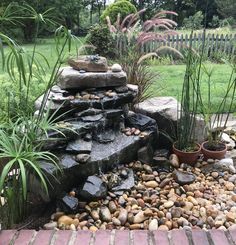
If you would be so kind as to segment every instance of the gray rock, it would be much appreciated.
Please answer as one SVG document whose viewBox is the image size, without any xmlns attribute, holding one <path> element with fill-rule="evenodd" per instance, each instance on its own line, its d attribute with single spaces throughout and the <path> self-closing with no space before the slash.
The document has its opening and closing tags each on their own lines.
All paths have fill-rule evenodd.
<svg viewBox="0 0 236 245">
<path fill-rule="evenodd" d="M 97 200 L 106 197 L 107 193 L 107 187 L 105 183 L 99 177 L 95 176 L 89 176 L 86 181 L 82 187 L 78 189 L 78 195 L 84 200 L 88 201 Z"/>
<path fill-rule="evenodd" d="M 94 88 L 113 87 L 118 86 L 122 86 L 126 85 L 127 77 L 126 78 L 126 73 L 122 71 L 120 72 L 115 72 L 115 73 L 111 71 L 105 72 L 91 72 L 81 73 L 77 71 L 70 67 L 66 67 L 61 69 L 58 81 L 58 85 L 63 89 L 75 89 Z"/>
<path fill-rule="evenodd" d="M 120 176 L 114 173 L 111 173 L 111 174 L 108 181 L 108 188 L 111 189 L 115 186 L 118 186 L 121 182 L 121 178 L 119 177 Z"/>
<path fill-rule="evenodd" d="M 47 223 L 43 225 L 43 229 L 48 230 L 54 230 L 57 226 L 57 222 L 51 222 Z"/>
<path fill-rule="evenodd" d="M 139 113 L 131 113 L 126 119 L 126 123 L 128 127 L 133 127 L 138 129 L 142 131 L 146 131 L 157 132 L 157 126 L 156 121 L 149 117 Z"/>
<path fill-rule="evenodd" d="M 192 173 L 185 172 L 177 170 L 175 170 L 172 175 L 174 179 L 177 183 L 181 185 L 190 184 L 194 182 L 196 178 Z"/>
<path fill-rule="evenodd" d="M 204 166 L 201 168 L 203 173 L 205 174 L 210 173 L 214 171 L 216 171 L 220 173 L 226 171 L 230 172 L 232 174 L 236 173 L 236 170 L 234 166 L 233 159 L 229 158 L 224 158 L 217 162 L 212 163 L 214 164 L 209 164 Z"/>
<path fill-rule="evenodd" d="M 126 223 L 128 216 L 128 211 L 126 209 L 122 208 L 121 207 L 120 212 L 118 218 L 121 223 L 121 225 L 124 225 Z"/>
<path fill-rule="evenodd" d="M 118 72 L 122 71 L 122 69 L 121 65 L 117 64 L 113 64 L 111 68 L 112 72 Z"/>
<path fill-rule="evenodd" d="M 141 113 L 150 117 L 156 120 L 158 128 L 161 132 L 165 132 L 164 134 L 168 135 L 173 138 L 173 129 L 174 131 L 177 125 L 178 115 L 178 111 L 181 107 L 180 104 L 175 98 L 171 97 L 155 97 L 146 100 L 140 103 L 135 106 L 135 111 L 139 113 Z M 201 142 L 203 141 L 205 137 L 203 133 L 204 127 L 205 126 L 204 122 L 205 121 L 200 118 L 198 118 L 195 124 L 195 133 L 197 140 L 197 141 Z M 159 140 L 160 143 L 161 141 L 161 147 L 167 147 L 171 148 L 172 144 L 167 138 L 167 137 L 162 134 L 161 133 Z"/>
<path fill-rule="evenodd" d="M 58 199 L 57 205 L 60 209 L 62 211 L 65 213 L 75 213 L 77 211 L 78 203 L 78 199 L 72 196 L 66 195 L 64 197 L 59 200 Z"/>
<path fill-rule="evenodd" d="M 111 216 L 110 210 L 105 206 L 102 206 L 100 209 L 99 215 L 101 220 L 105 222 L 110 222 L 112 217 Z"/>
<path fill-rule="evenodd" d="M 85 141 L 81 139 L 76 139 L 78 140 L 71 141 L 67 146 L 66 151 L 69 152 L 80 154 L 89 154 L 91 152 L 92 146 L 92 142 L 90 141 Z"/>
<path fill-rule="evenodd" d="M 143 163 L 148 163 L 148 164 L 152 163 L 153 151 L 152 147 L 149 145 L 147 146 L 145 146 L 138 150 L 138 160 Z"/>
<path fill-rule="evenodd" d="M 126 86 L 122 86 L 120 87 L 116 87 L 115 90 L 117 93 L 124 93 L 128 91 L 128 87 Z"/>
<path fill-rule="evenodd" d="M 119 191 L 124 191 L 128 190 L 128 191 L 133 187 L 135 183 L 134 182 L 134 174 L 132 170 L 131 169 L 127 169 L 127 172 L 128 174 L 127 178 L 122 181 L 121 184 L 118 185 L 112 188 L 113 193 L 114 192 Z"/>
<path fill-rule="evenodd" d="M 103 117 L 103 115 L 101 114 L 96 114 L 98 115 L 87 116 L 81 117 L 81 120 L 84 122 L 93 122 L 100 121 Z"/>
<path fill-rule="evenodd" d="M 107 59 L 105 57 L 97 56 L 79 56 L 79 57 L 71 59 L 68 60 L 68 64 L 72 67 L 77 70 L 82 70 L 92 72 L 106 72 L 108 69 Z"/>
</svg>

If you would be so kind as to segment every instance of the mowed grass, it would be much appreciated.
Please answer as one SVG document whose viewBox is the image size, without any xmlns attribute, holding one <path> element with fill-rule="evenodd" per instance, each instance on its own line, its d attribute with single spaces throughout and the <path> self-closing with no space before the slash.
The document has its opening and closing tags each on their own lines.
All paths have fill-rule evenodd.
<svg viewBox="0 0 236 245">
<path fill-rule="evenodd" d="M 179 100 L 180 100 L 181 96 L 181 92 L 183 83 L 186 66 L 184 65 L 161 65 L 157 66 L 151 66 L 150 69 L 158 75 L 150 89 L 154 96 L 172 96 Z M 225 64 L 220 64 L 206 63 L 207 70 L 213 70 L 211 81 L 212 79 L 211 86 L 211 102 L 215 111 L 216 111 L 224 96 L 226 91 L 228 82 L 232 72 L 232 66 Z M 206 103 L 208 98 L 207 94 L 208 92 L 207 80 L 207 76 L 203 75 L 201 79 L 201 85 L 204 102 Z M 233 111 L 236 111 L 236 95 L 234 101 Z M 236 75 L 234 72 L 234 79 Z M 229 107 L 229 101 L 228 104 Z"/>
<path fill-rule="evenodd" d="M 157 74 L 157 78 L 155 79 L 153 84 L 150 89 L 154 96 L 172 96 L 180 100 L 182 87 L 186 66 L 184 65 L 151 65 L 150 69 Z M 212 82 L 211 89 L 212 87 L 212 92 L 211 101 L 213 105 L 215 110 L 216 110 L 222 100 L 226 89 L 226 85 L 230 76 L 232 69 L 229 65 L 223 64 L 218 64 L 208 63 L 206 65 L 208 69 L 213 69 Z M 45 62 L 42 64 L 45 66 L 47 75 L 46 78 L 49 77 L 52 68 L 57 58 L 57 55 L 55 47 L 55 43 L 53 39 L 40 39 L 37 43 L 37 51 L 45 56 L 49 64 L 49 68 Z M 76 49 L 80 47 L 84 42 L 84 38 L 80 38 L 80 40 L 73 43 L 72 48 L 70 54 L 68 48 L 65 53 L 63 62 L 62 66 L 66 65 L 67 58 L 71 55 L 76 55 Z M 33 97 L 36 97 L 45 90 L 45 84 L 41 82 L 37 84 L 38 80 L 34 82 L 37 83 L 32 85 L 32 89 Z M 0 84 L 1 90 L 10 84 L 9 78 L 6 72 L 0 70 Z M 202 81 L 202 89 L 204 96 L 205 102 L 207 97 L 207 89 L 206 76 L 203 76 Z M 24 44 L 23 48 L 29 51 L 33 50 L 33 44 Z M 236 112 L 236 97 L 235 100 L 234 105 L 234 109 Z"/>
</svg>

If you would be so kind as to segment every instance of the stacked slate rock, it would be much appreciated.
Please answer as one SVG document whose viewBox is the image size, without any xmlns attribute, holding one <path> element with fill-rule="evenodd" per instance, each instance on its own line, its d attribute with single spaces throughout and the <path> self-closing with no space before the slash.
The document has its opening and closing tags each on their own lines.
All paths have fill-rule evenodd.
<svg viewBox="0 0 236 245">
<path fill-rule="evenodd" d="M 46 103 L 45 110 L 49 110 L 50 113 L 61 119 L 56 123 L 62 133 L 56 131 L 48 132 L 49 138 L 44 145 L 44 149 L 52 152 L 59 158 L 59 165 L 64 169 L 64 174 L 61 180 L 64 189 L 71 187 L 78 183 L 78 179 L 82 179 L 99 172 L 107 170 L 117 164 L 131 161 L 135 159 L 137 155 L 137 151 L 149 140 L 150 131 L 146 130 L 145 138 L 138 135 L 127 136 L 121 130 L 125 128 L 128 114 L 128 104 L 132 102 L 136 95 L 138 90 L 137 86 L 127 84 L 127 79 L 126 74 L 122 69 L 120 65 L 116 64 L 109 69 L 106 58 L 97 56 L 81 56 L 76 59 L 72 59 L 68 62 L 70 66 L 62 68 L 59 74 L 58 83 L 47 92 L 48 96 Z M 46 162 L 41 162 L 42 166 L 48 173 L 55 173 L 55 168 L 50 164 Z M 151 130 L 156 127 L 155 120 L 146 117 L 147 124 L 151 126 Z M 43 94 L 36 102 L 36 109 L 39 110 L 43 100 Z"/>
</svg>

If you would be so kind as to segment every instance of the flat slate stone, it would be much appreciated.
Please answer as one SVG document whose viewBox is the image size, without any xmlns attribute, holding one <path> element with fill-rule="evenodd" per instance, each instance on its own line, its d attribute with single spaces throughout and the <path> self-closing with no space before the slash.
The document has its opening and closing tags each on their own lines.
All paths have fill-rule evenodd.
<svg viewBox="0 0 236 245">
<path fill-rule="evenodd" d="M 71 152 L 78 153 L 76 154 L 85 153 L 90 153 L 92 148 L 92 142 L 90 141 L 85 141 L 82 139 L 77 139 L 77 140 L 70 142 L 67 146 L 66 151 Z"/>
<path fill-rule="evenodd" d="M 107 59 L 105 57 L 97 56 L 80 56 L 78 57 L 73 59 L 69 59 L 68 62 L 68 64 L 72 67 L 77 70 L 81 70 L 95 72 L 106 72 L 108 69 Z M 91 59 L 95 58 L 94 59 L 94 60 Z"/>
<path fill-rule="evenodd" d="M 127 82 L 127 78 L 126 73 L 122 71 L 120 72 L 114 72 L 110 71 L 104 72 L 89 72 L 81 73 L 78 71 L 70 67 L 64 67 L 66 68 L 62 68 L 59 76 L 58 83 L 61 89 L 76 89 L 95 88 L 112 87 L 121 86 L 125 86 Z"/>
</svg>

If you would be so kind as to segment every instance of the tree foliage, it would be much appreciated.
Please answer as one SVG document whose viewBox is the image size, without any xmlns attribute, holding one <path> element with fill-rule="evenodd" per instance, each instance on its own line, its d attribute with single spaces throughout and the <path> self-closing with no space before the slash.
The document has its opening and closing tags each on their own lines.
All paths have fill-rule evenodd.
<svg viewBox="0 0 236 245">
<path fill-rule="evenodd" d="M 217 5 L 217 8 L 220 14 L 222 14 L 225 18 L 232 17 L 236 20 L 236 1 L 234 0 L 227 0 L 221 1 L 223 0 L 215 0 Z"/>
<path fill-rule="evenodd" d="M 115 3 L 109 5 L 104 11 L 101 16 L 101 19 L 104 23 L 108 15 L 112 22 L 113 22 L 117 19 L 117 15 L 120 14 L 120 18 L 122 19 L 129 14 L 134 13 L 138 12 L 137 11 L 136 7 L 133 4 L 126 0 L 119 0 L 121 1 L 113 2 Z"/>
</svg>

